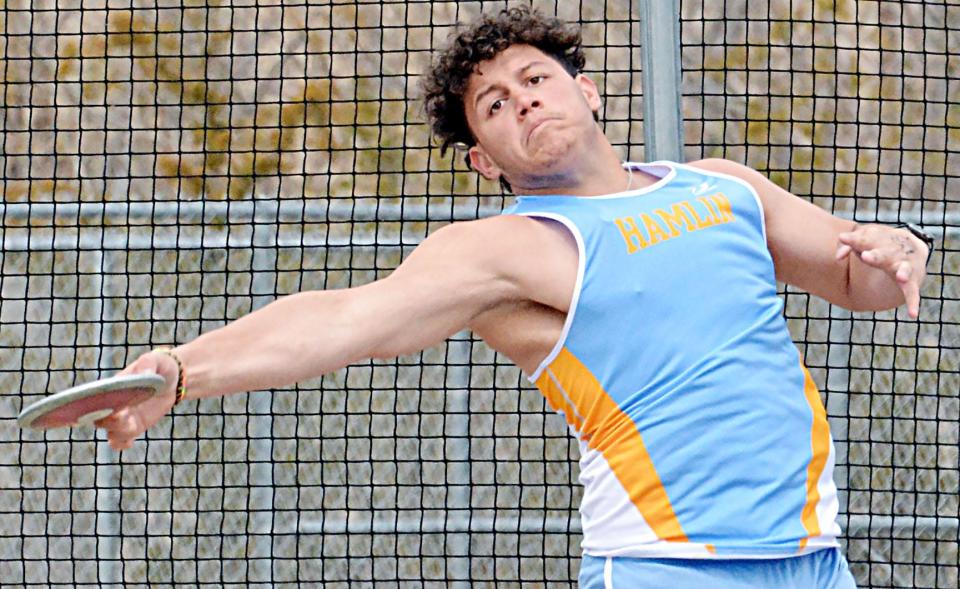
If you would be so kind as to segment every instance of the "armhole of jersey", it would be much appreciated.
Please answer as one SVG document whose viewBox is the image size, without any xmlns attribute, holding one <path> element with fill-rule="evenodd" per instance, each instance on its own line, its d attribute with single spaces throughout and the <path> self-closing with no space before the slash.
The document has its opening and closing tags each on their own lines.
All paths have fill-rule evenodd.
<svg viewBox="0 0 960 589">
<path fill-rule="evenodd" d="M 749 183 L 742 179 L 732 175 L 722 173 L 704 169 L 686 164 L 674 164 L 688 169 L 693 172 L 721 178 L 738 183 L 746 187 L 754 199 L 758 208 L 760 219 L 762 235 L 765 243 L 768 243 L 765 219 L 765 214 L 762 202 L 755 188 Z"/>
<path fill-rule="evenodd" d="M 546 368 L 557 356 L 565 343 L 576 312 L 582 287 L 585 270 L 585 250 L 583 238 L 578 228 L 569 218 L 555 213 L 535 212 L 521 212 L 516 214 L 529 217 L 548 219 L 563 224 L 576 240 L 578 251 L 578 268 L 576 281 L 561 335 L 551 351 L 541 363 L 533 374 L 527 377 L 530 382 L 535 382 Z"/>
</svg>

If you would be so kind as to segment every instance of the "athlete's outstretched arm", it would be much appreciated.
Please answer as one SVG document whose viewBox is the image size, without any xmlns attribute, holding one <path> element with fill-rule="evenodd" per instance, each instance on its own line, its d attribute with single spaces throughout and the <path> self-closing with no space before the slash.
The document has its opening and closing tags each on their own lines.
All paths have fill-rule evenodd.
<svg viewBox="0 0 960 589">
<path fill-rule="evenodd" d="M 837 217 L 781 188 L 757 171 L 737 163 L 725 160 L 711 159 L 692 163 L 697 167 L 738 177 L 749 183 L 757 191 L 764 209 L 768 246 L 773 257 L 778 280 L 794 285 L 850 310 L 863 311 L 890 309 L 906 303 L 910 316 L 915 318 L 919 315 L 920 287 L 926 275 L 927 245 L 907 230 L 884 225 L 857 223 Z"/>
<path fill-rule="evenodd" d="M 516 285 L 501 273 L 504 257 L 490 231 L 490 224 L 481 221 L 449 225 L 429 236 L 389 277 L 357 288 L 299 293 L 282 298 L 223 327 L 207 333 L 172 350 L 182 362 L 189 399 L 279 387 L 331 372 L 358 361 L 413 353 L 436 344 L 466 327 L 475 316 L 516 294 Z M 123 373 L 156 372 L 167 378 L 166 392 L 128 411 L 119 412 L 97 424 L 106 429 L 111 446 L 118 450 L 129 448 L 140 435 L 169 412 L 172 406 L 178 371 L 175 360 L 166 354 L 150 351 L 126 368 Z"/>
</svg>

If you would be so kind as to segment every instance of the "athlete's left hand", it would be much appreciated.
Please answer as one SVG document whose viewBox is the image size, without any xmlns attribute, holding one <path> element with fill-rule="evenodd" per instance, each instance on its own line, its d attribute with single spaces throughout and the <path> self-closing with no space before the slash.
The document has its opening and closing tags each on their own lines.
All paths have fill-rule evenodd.
<svg viewBox="0 0 960 589">
<path fill-rule="evenodd" d="M 905 229 L 876 224 L 858 225 L 851 231 L 840 234 L 836 257 L 840 261 L 854 251 L 859 259 L 867 265 L 882 270 L 894 279 L 904 296 L 910 317 L 915 318 L 919 317 L 920 288 L 926 276 L 926 266 L 928 254 L 928 247 L 924 242 Z"/>
</svg>

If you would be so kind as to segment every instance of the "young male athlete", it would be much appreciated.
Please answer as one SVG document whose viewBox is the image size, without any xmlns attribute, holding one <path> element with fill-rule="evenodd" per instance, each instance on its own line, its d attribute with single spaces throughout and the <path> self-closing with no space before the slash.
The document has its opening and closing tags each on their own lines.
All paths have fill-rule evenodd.
<svg viewBox="0 0 960 589">
<path fill-rule="evenodd" d="M 498 217 L 449 225 L 429 236 L 389 277 L 357 288 L 293 294 L 177 348 L 143 355 L 124 372 L 157 371 L 170 383 L 164 395 L 101 422 L 114 449 L 126 449 L 178 401 L 281 386 L 334 371 L 358 361 L 416 353 L 467 327 L 522 368 L 567 422 L 581 446 L 583 553 L 580 581 L 583 587 L 854 587 L 854 582 L 839 551 L 833 445 L 820 396 L 788 335 L 776 286 L 778 278 L 853 311 L 888 309 L 906 303 L 910 316 L 916 317 L 929 247 L 909 229 L 855 223 L 835 217 L 778 187 L 757 172 L 732 162 L 623 164 L 594 119 L 602 101 L 594 82 L 580 73 L 584 61 L 577 29 L 524 8 L 484 18 L 463 30 L 440 57 L 425 83 L 428 112 L 442 145 L 465 144 L 470 165 L 486 178 L 502 180 L 518 196 L 516 205 Z"/>
</svg>

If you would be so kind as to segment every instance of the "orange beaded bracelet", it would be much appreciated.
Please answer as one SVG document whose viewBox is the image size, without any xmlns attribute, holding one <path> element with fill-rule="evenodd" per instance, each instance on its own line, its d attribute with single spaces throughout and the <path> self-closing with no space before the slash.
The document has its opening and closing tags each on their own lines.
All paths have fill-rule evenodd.
<svg viewBox="0 0 960 589">
<path fill-rule="evenodd" d="M 170 357 L 176 362 L 178 369 L 178 375 L 176 389 L 175 400 L 173 406 L 177 405 L 186 397 L 185 372 L 182 363 L 178 356 L 174 354 L 170 346 L 155 348 L 153 351 L 162 353 Z"/>
</svg>

